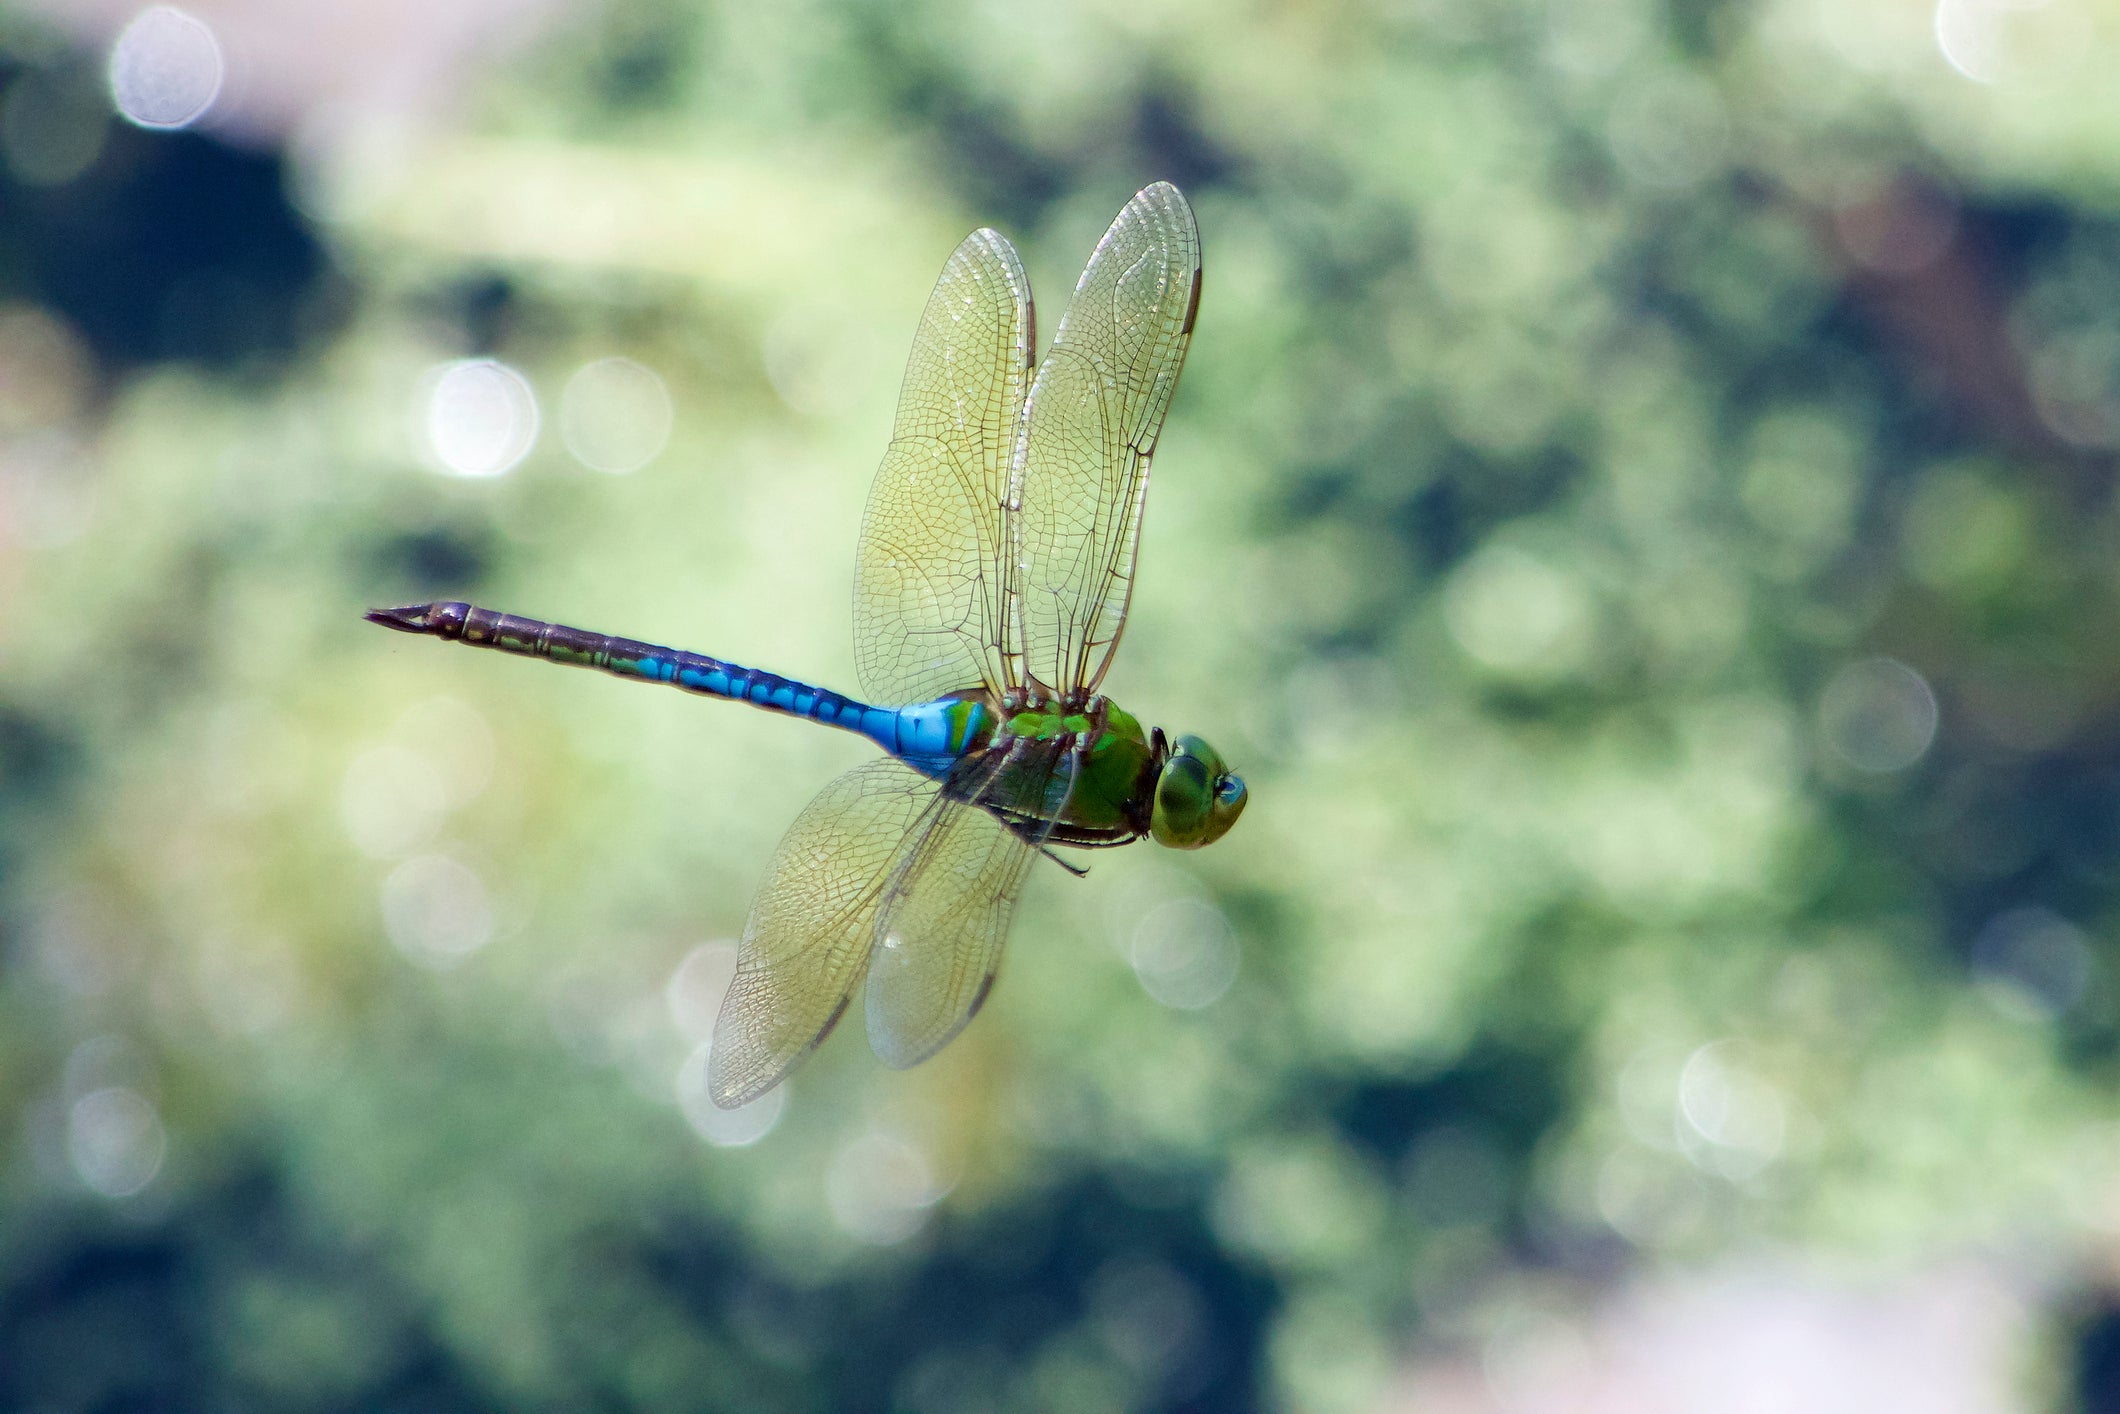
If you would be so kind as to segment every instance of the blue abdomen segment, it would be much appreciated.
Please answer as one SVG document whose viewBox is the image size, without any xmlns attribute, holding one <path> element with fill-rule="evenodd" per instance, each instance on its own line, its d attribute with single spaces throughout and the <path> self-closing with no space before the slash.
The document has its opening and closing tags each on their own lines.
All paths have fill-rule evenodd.
<svg viewBox="0 0 2120 1414">
<path fill-rule="evenodd" d="M 649 651 L 633 667 L 609 669 L 668 683 L 685 690 L 744 702 L 768 710 L 788 713 L 861 734 L 927 776 L 942 777 L 967 751 L 983 745 L 991 735 L 992 714 L 977 700 L 947 698 L 898 709 L 876 707 L 806 683 L 687 652 L 637 644 Z"/>
<path fill-rule="evenodd" d="M 457 601 L 372 611 L 366 617 L 387 627 L 603 671 L 618 676 L 668 684 L 698 694 L 746 702 L 762 709 L 799 716 L 864 735 L 923 774 L 940 777 L 967 752 L 983 746 L 992 735 L 995 717 L 977 698 L 948 698 L 898 709 L 873 706 L 803 682 L 686 651 L 505 614 Z"/>
<path fill-rule="evenodd" d="M 983 748 L 992 737 L 997 718 L 977 699 L 945 698 L 888 712 L 895 720 L 893 740 L 864 731 L 897 757 L 928 776 L 940 777 L 969 752 Z"/>
</svg>

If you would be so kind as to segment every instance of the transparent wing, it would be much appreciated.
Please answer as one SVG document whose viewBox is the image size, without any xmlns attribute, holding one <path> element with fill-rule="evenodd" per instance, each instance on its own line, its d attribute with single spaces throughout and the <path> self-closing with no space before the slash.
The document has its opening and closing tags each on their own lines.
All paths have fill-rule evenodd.
<svg viewBox="0 0 2120 1414">
<path fill-rule="evenodd" d="M 1121 212 L 1095 249 L 1030 391 L 1013 495 L 1012 535 L 1019 575 L 1017 608 L 1020 675 L 1051 692 L 1092 691 L 1102 679 L 1123 628 L 1132 588 L 1142 512 L 1157 436 L 1180 373 L 1197 312 L 1200 276 L 1198 235 L 1190 208 L 1175 186 L 1160 182 L 1140 191 Z"/>
<path fill-rule="evenodd" d="M 869 959 L 879 903 L 887 886 L 903 872 L 893 866 L 918 842 L 913 829 L 941 799 L 941 784 L 890 758 L 872 761 L 837 778 L 812 800 L 784 835 L 753 905 L 740 946 L 736 974 L 716 1023 L 710 1059 L 709 1090 L 716 1104 L 732 1109 L 766 1092 L 824 1039 L 843 1013 Z M 956 807 L 951 813 L 984 814 Z"/>
<path fill-rule="evenodd" d="M 930 824 L 899 862 L 880 906 L 865 1001 L 867 1026 L 872 1048 L 887 1065 L 907 1069 L 937 1052 L 967 1026 L 991 990 L 1013 914 L 1030 866 L 1052 822 L 1030 831 L 1011 827 L 986 809 L 961 805 L 958 798 L 985 799 L 1006 782 L 1006 794 L 1043 801 L 1060 755 L 1049 751 L 1000 763 L 970 762 L 960 777 L 976 772 L 982 778 L 953 779 Z"/>
<path fill-rule="evenodd" d="M 1009 560 L 1003 506 L 1020 430 L 1030 370 L 1033 315 L 1028 283 L 1014 248 L 996 232 L 983 229 L 966 238 L 952 255 L 923 313 L 905 375 L 893 435 L 869 497 L 857 559 L 854 648 L 864 694 L 881 705 L 906 705 L 982 684 L 998 696 L 1011 685 L 1003 642 L 1009 627 L 1006 582 Z"/>
</svg>

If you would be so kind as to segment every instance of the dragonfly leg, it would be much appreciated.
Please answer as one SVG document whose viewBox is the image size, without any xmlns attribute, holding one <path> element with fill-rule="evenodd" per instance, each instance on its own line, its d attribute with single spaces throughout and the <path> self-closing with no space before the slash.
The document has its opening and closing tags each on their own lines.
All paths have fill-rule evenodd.
<svg viewBox="0 0 2120 1414">
<path fill-rule="evenodd" d="M 1040 846 L 1040 853 L 1077 878 L 1086 878 L 1089 871 L 1088 867 L 1077 865 L 1061 857 L 1048 846 Z"/>
</svg>

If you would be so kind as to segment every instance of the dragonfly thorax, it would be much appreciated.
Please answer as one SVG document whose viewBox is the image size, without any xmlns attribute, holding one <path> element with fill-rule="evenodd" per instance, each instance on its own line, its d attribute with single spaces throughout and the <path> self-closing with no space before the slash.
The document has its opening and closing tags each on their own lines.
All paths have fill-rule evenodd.
<svg viewBox="0 0 2120 1414">
<path fill-rule="evenodd" d="M 1028 768 L 1042 784 L 1026 793 L 1014 790 L 1004 809 L 1053 822 L 1052 839 L 1063 844 L 1118 844 L 1148 832 L 1154 779 L 1165 749 L 1159 732 L 1152 737 L 1135 717 L 1098 696 L 1076 708 L 1056 703 L 1020 707 L 1006 715 L 990 749 L 1034 764 Z"/>
<path fill-rule="evenodd" d="M 1066 843 L 1118 843 L 1147 834 L 1170 848 L 1199 848 L 1216 840 L 1230 828 L 1244 807 L 1247 789 L 1214 749 L 1198 736 L 1185 735 L 1172 742 L 1161 729 L 1147 729 L 1131 714 L 1097 696 L 1081 707 L 1025 707 L 1006 717 L 990 748 L 1007 753 L 1011 742 L 1032 742 L 1066 750 L 1068 765 L 1037 806 L 1022 801 L 1016 808 L 1054 820 L 1054 839 Z"/>
</svg>

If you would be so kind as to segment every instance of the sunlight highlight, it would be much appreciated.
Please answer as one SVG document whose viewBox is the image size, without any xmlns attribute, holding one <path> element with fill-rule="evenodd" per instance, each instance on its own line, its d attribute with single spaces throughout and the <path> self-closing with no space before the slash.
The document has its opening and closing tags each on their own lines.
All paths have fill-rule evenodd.
<svg viewBox="0 0 2120 1414">
<path fill-rule="evenodd" d="M 425 446 L 444 471 L 468 478 L 498 477 L 513 469 L 534 446 L 540 425 L 537 399 L 528 381 L 514 369 L 493 359 L 467 359 L 431 370 L 423 384 Z"/>
<path fill-rule="evenodd" d="M 383 746 L 356 756 L 348 765 L 340 788 L 341 823 L 357 849 L 373 859 L 400 858 L 430 841 L 447 811 L 442 790 L 428 760 L 416 753 L 398 746 Z"/>
<path fill-rule="evenodd" d="M 873 1245 L 893 1245 L 913 1235 L 926 1223 L 928 1212 L 948 1191 L 924 1150 L 899 1133 L 873 1129 L 846 1142 L 834 1157 L 826 1177 L 826 1199 L 836 1224 L 849 1235 Z"/>
<path fill-rule="evenodd" d="M 1873 658 L 1847 665 L 1833 676 L 1822 694 L 1819 711 L 1820 728 L 1830 749 L 1846 763 L 1865 773 L 1882 774 L 1904 770 L 1919 761 L 1929 750 L 1938 729 L 1939 713 L 1935 697 L 1925 678 L 1904 664 L 1888 658 Z"/>
<path fill-rule="evenodd" d="M 407 860 L 389 875 L 382 886 L 382 908 L 386 932 L 394 946 L 411 961 L 439 970 L 456 966 L 490 942 L 495 932 L 495 915 L 485 883 L 470 867 L 446 855 L 430 854 Z"/>
<path fill-rule="evenodd" d="M 1741 1048 L 1728 1040 L 1703 1045 L 1690 1056 L 1680 1074 L 1678 1089 L 1679 1137 L 1681 1149 L 1696 1166 L 1730 1180 L 1750 1179 L 1780 1154 L 1786 1131 L 1786 1107 L 1778 1091 L 1744 1064 Z"/>
<path fill-rule="evenodd" d="M 743 1147 L 757 1142 L 775 1129 L 786 1108 L 788 1086 L 779 1085 L 733 1112 L 714 1104 L 709 1089 L 713 1027 L 736 971 L 737 949 L 733 942 L 717 941 L 692 947 L 672 972 L 662 991 L 671 1023 L 682 1037 L 695 1044 L 675 1074 L 674 1095 L 681 1111 L 697 1135 L 716 1147 Z"/>
<path fill-rule="evenodd" d="M 702 1139 L 718 1147 L 744 1147 L 760 1141 L 776 1127 L 786 1108 L 787 1085 L 779 1085 L 733 1111 L 714 1104 L 709 1089 L 712 1045 L 710 1041 L 697 1045 L 681 1066 L 675 1080 L 675 1097 L 686 1120 Z"/>
<path fill-rule="evenodd" d="M 167 1151 L 166 1135 L 156 1107 L 137 1091 L 120 1085 L 94 1090 L 75 1101 L 68 1112 L 66 1151 L 75 1173 L 88 1188 L 106 1198 L 125 1198 L 143 1190 L 160 1171 Z"/>
<path fill-rule="evenodd" d="M 1130 961 L 1143 989 L 1160 1004 L 1177 1010 L 1197 1010 L 1213 1004 L 1230 988 L 1238 972 L 1240 957 L 1236 938 L 1224 913 L 1213 905 L 1198 899 L 1177 898 L 1152 909 L 1142 916 L 1132 931 Z"/>
<path fill-rule="evenodd" d="M 190 127 L 209 111 L 222 90 L 225 68 L 221 47 L 211 28 L 193 16 L 172 6 L 154 6 L 142 12 L 119 36 L 110 52 L 107 73 L 112 100 L 119 114 L 139 126 L 158 130 Z"/>
<path fill-rule="evenodd" d="M 627 358 L 611 357 L 584 364 L 570 377 L 561 394 L 558 422 L 562 440 L 574 457 L 593 469 L 612 474 L 627 474 L 644 467 L 662 452 L 672 431 L 673 407 L 665 382 L 654 370 Z"/>
</svg>

